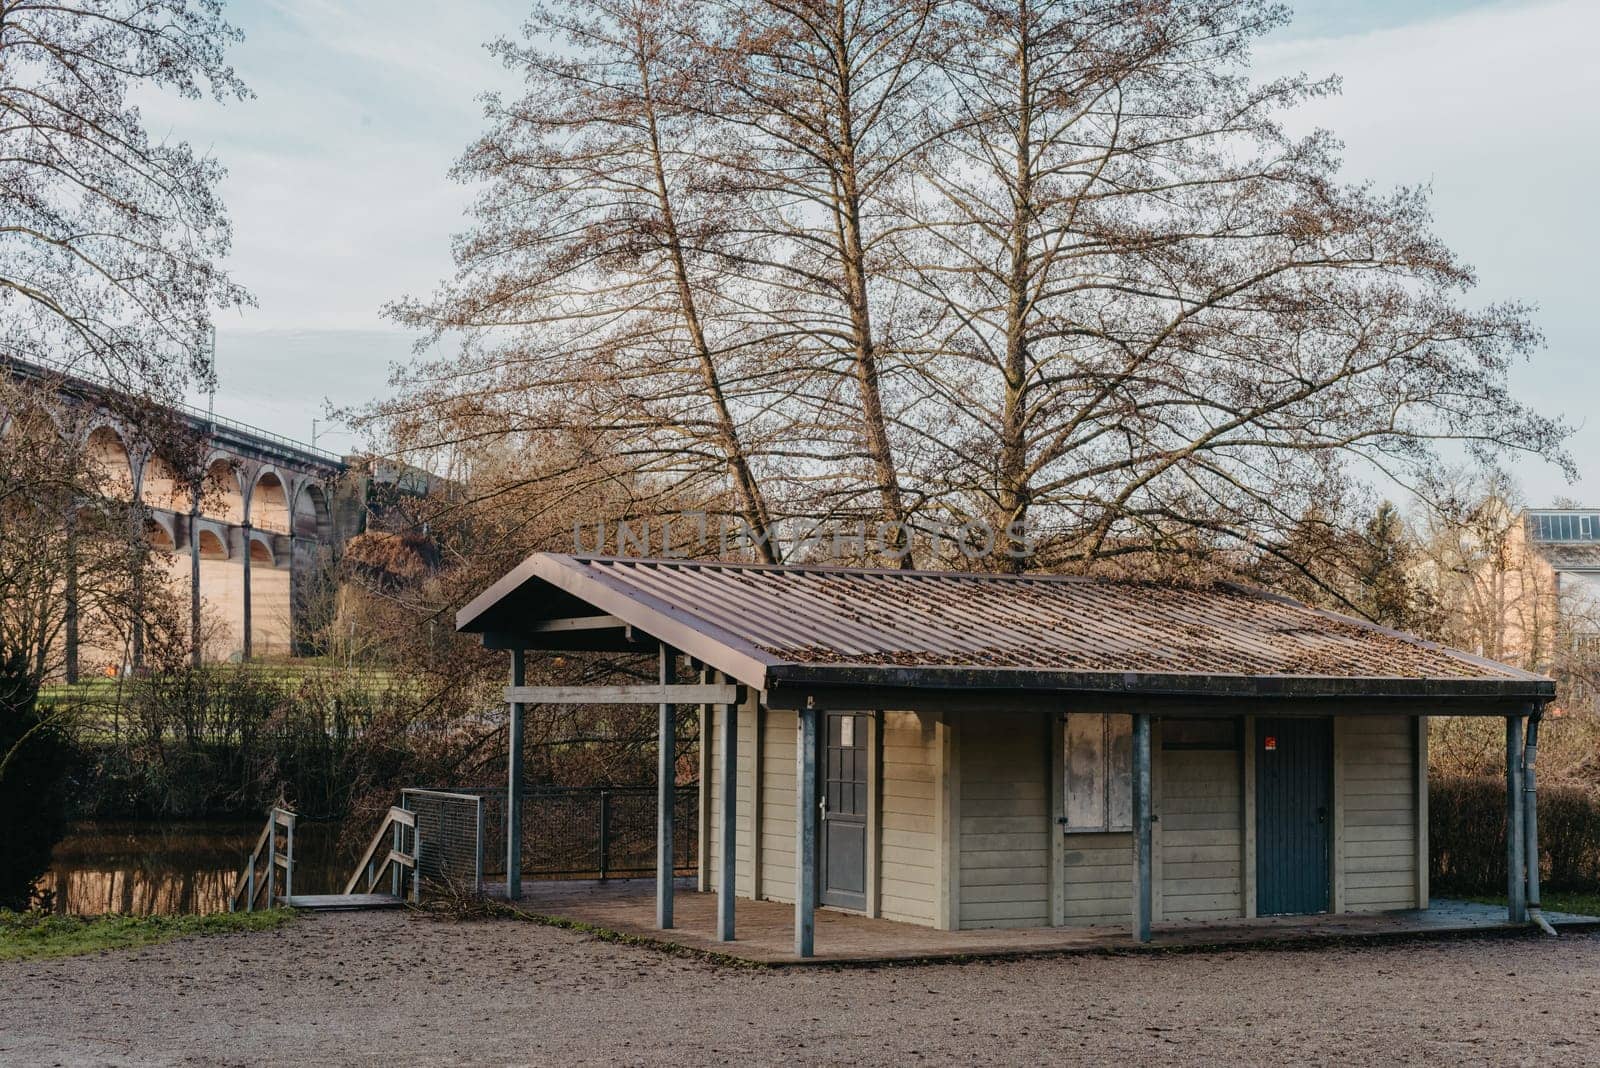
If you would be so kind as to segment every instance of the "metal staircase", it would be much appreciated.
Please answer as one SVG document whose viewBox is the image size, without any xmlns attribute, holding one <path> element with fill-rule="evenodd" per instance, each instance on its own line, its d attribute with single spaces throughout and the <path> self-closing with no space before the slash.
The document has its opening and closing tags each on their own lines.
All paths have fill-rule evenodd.
<svg viewBox="0 0 1600 1068">
<path fill-rule="evenodd" d="M 483 885 L 484 827 L 484 800 L 481 794 L 409 788 L 401 792 L 401 804 L 390 807 L 340 894 L 295 894 L 294 889 L 296 813 L 284 807 L 274 807 L 228 898 L 229 910 L 279 906 L 316 910 L 346 910 L 391 907 L 420 900 L 424 878 L 481 893 Z M 424 853 L 424 830 L 428 849 Z"/>
<path fill-rule="evenodd" d="M 392 806 L 344 888 L 342 897 L 383 897 L 399 902 L 409 879 L 409 897 L 414 902 L 420 900 L 420 873 L 418 865 L 420 838 L 414 813 L 398 806 Z M 387 871 L 391 890 L 388 894 L 375 894 L 374 889 Z M 365 892 L 355 892 L 365 879 Z M 387 838 L 388 851 L 380 856 Z"/>
<path fill-rule="evenodd" d="M 275 806 L 269 813 L 266 824 L 228 896 L 228 911 L 237 911 L 242 900 L 244 911 L 254 911 L 259 898 L 265 896 L 265 907 L 271 908 L 292 896 L 293 890 L 295 812 Z M 278 874 L 282 871 L 282 895 L 277 895 Z M 264 859 L 265 865 L 264 878 L 258 879 L 258 872 Z M 279 851 L 280 838 L 284 849 Z"/>
</svg>

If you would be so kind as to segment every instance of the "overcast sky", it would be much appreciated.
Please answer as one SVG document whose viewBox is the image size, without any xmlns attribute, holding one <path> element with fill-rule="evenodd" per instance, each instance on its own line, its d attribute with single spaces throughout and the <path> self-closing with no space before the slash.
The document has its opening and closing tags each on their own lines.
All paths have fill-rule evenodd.
<svg viewBox="0 0 1600 1068">
<path fill-rule="evenodd" d="M 145 104 L 151 127 L 206 147 L 230 170 L 224 190 L 237 230 L 231 270 L 257 296 L 259 307 L 219 324 L 217 413 L 307 440 L 326 400 L 352 405 L 382 392 L 390 363 L 407 359 L 411 340 L 380 318 L 385 300 L 430 291 L 450 270 L 449 239 L 461 227 L 468 192 L 447 180 L 446 169 L 482 125 L 476 93 L 509 83 L 482 43 L 518 29 L 527 0 L 239 0 L 230 16 L 247 34 L 232 60 L 257 99 L 224 107 L 158 99 Z M 1297 21 L 1258 50 L 1261 71 L 1343 75 L 1344 94 L 1307 108 L 1296 122 L 1326 126 L 1345 139 L 1346 178 L 1432 186 L 1438 232 L 1480 272 L 1480 300 L 1519 299 L 1535 303 L 1548 348 L 1514 376 L 1518 392 L 1547 412 L 1563 414 L 1582 427 L 1571 444 L 1587 479 L 1571 486 L 1545 464 L 1517 468 L 1533 503 L 1566 494 L 1600 504 L 1600 421 L 1587 418 L 1600 386 L 1591 262 L 1600 242 L 1592 189 L 1600 166 L 1600 70 L 1591 43 L 1600 32 L 1600 5 L 1590 0 L 1297 0 Z M 351 440 L 324 427 L 320 445 L 340 450 Z"/>
</svg>

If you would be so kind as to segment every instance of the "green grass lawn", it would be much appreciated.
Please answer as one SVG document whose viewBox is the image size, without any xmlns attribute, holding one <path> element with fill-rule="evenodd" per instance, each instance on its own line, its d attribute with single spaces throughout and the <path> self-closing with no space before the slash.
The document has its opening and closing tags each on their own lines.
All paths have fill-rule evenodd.
<svg viewBox="0 0 1600 1068">
<path fill-rule="evenodd" d="M 191 935 L 263 930 L 277 927 L 294 917 L 293 909 L 274 909 L 252 912 L 203 915 L 145 916 L 106 915 L 95 917 L 61 916 L 47 913 L 0 910 L 0 961 L 57 957 L 113 949 L 139 947 Z"/>
<path fill-rule="evenodd" d="M 1600 916 L 1600 892 L 1542 892 L 1540 905 L 1543 910 L 1553 912 L 1562 912 L 1580 915 Z M 1498 896 L 1472 897 L 1468 899 L 1476 902 L 1505 906 L 1506 898 L 1502 895 Z"/>
</svg>

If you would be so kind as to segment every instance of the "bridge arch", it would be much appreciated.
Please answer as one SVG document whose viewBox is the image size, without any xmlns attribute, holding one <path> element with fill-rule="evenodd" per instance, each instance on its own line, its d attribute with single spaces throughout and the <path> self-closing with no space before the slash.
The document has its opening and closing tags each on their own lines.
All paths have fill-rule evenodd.
<svg viewBox="0 0 1600 1068">
<path fill-rule="evenodd" d="M 173 530 L 165 519 L 155 516 L 148 516 L 145 521 L 144 527 L 147 541 L 152 548 L 157 551 L 170 553 L 176 551 L 176 541 Z"/>
<path fill-rule="evenodd" d="M 250 557 L 252 564 L 261 564 L 271 568 L 276 567 L 276 556 L 269 537 L 252 533 L 249 542 Z"/>
<path fill-rule="evenodd" d="M 141 500 L 147 507 L 174 512 L 188 512 L 190 505 L 191 490 L 188 480 L 182 477 L 172 463 L 159 453 L 153 453 L 145 460 L 141 480 Z"/>
<path fill-rule="evenodd" d="M 218 456 L 210 461 L 202 483 L 202 497 L 200 507 L 202 514 L 229 524 L 243 524 L 245 517 L 245 505 L 236 463 L 228 458 Z"/>
<path fill-rule="evenodd" d="M 318 483 L 307 481 L 301 487 L 296 497 L 294 510 L 293 533 L 297 538 L 312 539 L 325 544 L 332 541 L 332 517 L 326 492 Z"/>
<path fill-rule="evenodd" d="M 201 528 L 198 533 L 199 548 L 202 559 L 211 560 L 225 560 L 229 558 L 229 553 L 226 541 L 218 531 L 208 528 Z"/>
<path fill-rule="evenodd" d="M 107 423 L 93 428 L 88 434 L 85 445 L 92 476 L 99 482 L 100 495 L 116 501 L 129 502 L 134 501 L 136 481 L 132 455 L 120 433 Z"/>
<path fill-rule="evenodd" d="M 288 491 L 283 479 L 275 469 L 265 468 L 259 472 L 253 485 L 247 505 L 249 522 L 257 529 L 286 534 L 291 532 L 291 518 Z"/>
</svg>

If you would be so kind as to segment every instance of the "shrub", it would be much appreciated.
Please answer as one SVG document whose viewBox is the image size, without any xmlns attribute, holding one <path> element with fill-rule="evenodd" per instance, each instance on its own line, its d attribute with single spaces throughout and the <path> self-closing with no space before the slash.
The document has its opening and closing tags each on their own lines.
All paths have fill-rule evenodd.
<svg viewBox="0 0 1600 1068">
<path fill-rule="evenodd" d="M 1457 776 L 1435 773 L 1430 776 L 1430 881 L 1434 890 L 1445 893 L 1503 895 L 1507 884 L 1506 832 L 1506 786 L 1503 778 L 1488 776 Z M 1600 791 L 1577 784 L 1540 785 L 1538 803 L 1542 887 L 1549 890 L 1592 891 L 1600 886 Z"/>
<path fill-rule="evenodd" d="M 37 683 L 28 672 L 25 656 L 0 649 L 0 908 L 25 908 L 31 903 L 34 881 L 48 868 L 53 847 L 65 829 L 65 778 L 72 763 L 71 744 L 56 714 L 37 706 Z"/>
</svg>

